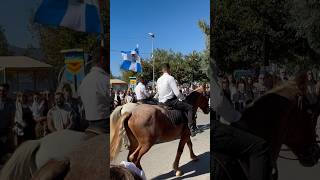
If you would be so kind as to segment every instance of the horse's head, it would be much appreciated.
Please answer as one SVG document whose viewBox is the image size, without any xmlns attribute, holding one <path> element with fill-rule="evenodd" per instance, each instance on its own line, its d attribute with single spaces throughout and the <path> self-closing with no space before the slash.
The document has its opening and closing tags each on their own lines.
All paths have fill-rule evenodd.
<svg viewBox="0 0 320 180">
<path fill-rule="evenodd" d="M 305 97 L 301 96 L 298 99 L 297 104 L 294 110 L 290 119 L 289 127 L 287 137 L 285 143 L 293 152 L 298 158 L 300 163 L 304 166 L 314 166 L 318 161 L 320 157 L 320 148 L 316 140 L 316 124 L 315 122 L 317 117 L 314 112 L 309 105 Z"/>
<path fill-rule="evenodd" d="M 210 112 L 209 103 L 209 97 L 206 93 L 204 88 L 202 87 L 200 87 L 187 96 L 186 101 L 194 107 L 194 109 L 200 108 L 205 114 L 208 114 Z"/>
</svg>

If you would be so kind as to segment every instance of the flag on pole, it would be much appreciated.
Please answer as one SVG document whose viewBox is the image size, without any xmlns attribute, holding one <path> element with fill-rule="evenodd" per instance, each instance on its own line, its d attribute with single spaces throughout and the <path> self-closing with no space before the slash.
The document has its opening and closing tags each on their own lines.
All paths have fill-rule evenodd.
<svg viewBox="0 0 320 180">
<path fill-rule="evenodd" d="M 141 60 L 139 55 L 139 51 L 137 47 L 135 50 L 129 51 L 121 51 L 123 61 L 122 62 L 120 66 L 121 69 L 127 71 L 131 71 L 129 70 L 140 73 L 142 72 Z"/>
<path fill-rule="evenodd" d="M 46 25 L 53 26 L 61 26 L 69 28 L 78 31 L 84 32 L 101 33 L 101 24 L 99 12 L 99 5 L 97 0 L 81 0 L 83 1 L 77 0 L 43 0 L 35 15 L 35 22 Z"/>
</svg>

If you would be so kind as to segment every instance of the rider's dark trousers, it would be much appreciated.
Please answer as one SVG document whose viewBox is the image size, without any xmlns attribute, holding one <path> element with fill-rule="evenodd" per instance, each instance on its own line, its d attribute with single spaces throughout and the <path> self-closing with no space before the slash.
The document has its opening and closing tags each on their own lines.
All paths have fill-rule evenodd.
<svg viewBox="0 0 320 180">
<path fill-rule="evenodd" d="M 235 158 L 244 158 L 249 159 L 249 180 L 271 180 L 271 175 L 272 169 L 270 151 L 269 147 L 265 140 L 246 132 L 231 126 L 225 125 L 220 123 L 215 120 L 215 125 L 213 139 L 213 153 L 217 152 L 225 154 Z"/>
<path fill-rule="evenodd" d="M 192 105 L 189 104 L 185 102 L 181 101 L 180 101 L 176 98 L 172 98 L 174 99 L 170 99 L 165 102 L 165 106 L 166 105 L 170 107 L 172 107 L 179 110 L 185 111 L 188 119 L 188 124 L 193 124 L 193 112 L 192 107 L 193 109 Z"/>
<path fill-rule="evenodd" d="M 153 98 L 150 98 L 146 99 L 142 99 L 137 101 L 141 103 L 144 104 L 157 105 L 157 102 L 152 99 Z"/>
</svg>

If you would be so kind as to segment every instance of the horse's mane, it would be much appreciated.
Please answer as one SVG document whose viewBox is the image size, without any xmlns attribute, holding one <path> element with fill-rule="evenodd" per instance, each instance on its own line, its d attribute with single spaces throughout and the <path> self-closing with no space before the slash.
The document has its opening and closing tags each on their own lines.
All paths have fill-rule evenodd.
<svg viewBox="0 0 320 180">
<path fill-rule="evenodd" d="M 304 91 L 306 91 L 306 84 L 308 80 L 307 79 L 307 75 L 305 71 L 298 72 L 294 79 L 288 81 L 280 84 L 280 85 L 275 87 L 268 91 L 263 95 L 251 103 L 253 103 L 266 95 L 271 94 L 277 94 L 288 99 L 292 101 L 294 101 L 294 100 L 298 94 L 304 94 Z"/>
<path fill-rule="evenodd" d="M 276 87 L 266 92 L 265 95 L 273 93 L 273 94 L 277 94 L 286 98 L 290 100 L 293 100 L 297 95 L 301 93 L 301 91 L 298 86 L 297 82 L 293 80 L 291 80 Z"/>
</svg>

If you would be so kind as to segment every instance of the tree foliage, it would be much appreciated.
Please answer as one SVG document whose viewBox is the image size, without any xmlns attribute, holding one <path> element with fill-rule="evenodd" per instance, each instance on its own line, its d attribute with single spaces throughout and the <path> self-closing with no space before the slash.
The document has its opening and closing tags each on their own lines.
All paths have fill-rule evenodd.
<svg viewBox="0 0 320 180">
<path fill-rule="evenodd" d="M 211 46 L 213 55 L 219 67 L 224 70 L 231 70 L 239 68 L 251 68 L 257 65 L 268 65 L 270 62 L 278 64 L 302 63 L 315 62 L 319 55 L 315 52 L 320 45 L 320 42 L 318 46 L 319 37 L 319 33 L 312 33 L 313 31 L 320 32 L 314 27 L 320 27 L 319 17 L 313 12 L 314 8 L 309 6 L 306 0 L 301 1 L 295 0 L 227 0 L 220 1 L 216 10 L 216 16 L 213 30 Z"/>
<path fill-rule="evenodd" d="M 171 68 L 171 73 L 179 83 L 183 84 L 184 83 L 190 83 L 196 81 L 203 82 L 207 81 L 206 69 L 204 70 L 201 69 L 201 62 L 206 60 L 204 53 L 197 52 L 195 51 L 187 55 L 184 55 L 178 52 L 173 52 L 172 50 L 156 49 L 154 52 L 154 56 L 155 78 L 155 82 L 161 75 L 161 65 L 168 62 Z M 142 60 L 142 64 L 143 70 L 142 74 L 147 81 L 152 81 L 153 77 L 153 61 Z M 131 71 L 124 71 L 122 74 L 122 80 L 129 82 L 129 77 L 134 76 L 140 75 Z"/>
</svg>

